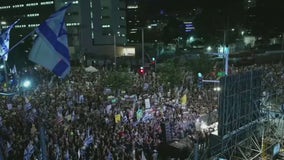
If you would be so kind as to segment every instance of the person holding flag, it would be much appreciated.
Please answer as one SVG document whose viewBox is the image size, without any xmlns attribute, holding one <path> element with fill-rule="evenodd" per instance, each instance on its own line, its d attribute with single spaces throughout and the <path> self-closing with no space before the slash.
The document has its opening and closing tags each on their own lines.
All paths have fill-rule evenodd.
<svg viewBox="0 0 284 160">
<path fill-rule="evenodd" d="M 6 32 L 1 33 L 0 38 L 0 54 L 1 58 L 5 61 L 4 62 L 8 60 L 8 54 L 10 47 L 9 49 L 10 39 L 10 32 L 13 27 L 14 29 L 14 27 L 19 21 L 19 19 L 16 21 L 10 26 L 4 31 Z"/>
<path fill-rule="evenodd" d="M 5 80 L 7 83 L 8 79 L 7 71 L 6 62 L 8 59 L 8 53 L 10 49 L 9 47 L 10 45 L 10 32 L 13 27 L 14 29 L 14 26 L 18 23 L 19 19 L 16 21 L 10 26 L 4 31 L 6 32 L 1 33 L 0 38 L 0 54 L 1 58 L 3 61 L 4 68 L 5 74 Z"/>
</svg>

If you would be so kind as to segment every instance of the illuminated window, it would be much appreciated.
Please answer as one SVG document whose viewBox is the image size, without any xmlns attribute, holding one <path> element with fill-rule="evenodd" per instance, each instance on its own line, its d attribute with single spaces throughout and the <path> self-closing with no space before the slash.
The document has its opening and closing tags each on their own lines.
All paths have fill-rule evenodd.
<svg viewBox="0 0 284 160">
<path fill-rule="evenodd" d="M 0 9 L 9 9 L 11 7 L 9 6 L 0 6 Z"/>
<path fill-rule="evenodd" d="M 67 23 L 66 26 L 79 26 L 81 24 L 79 23 Z"/>
<path fill-rule="evenodd" d="M 104 24 L 106 25 L 102 25 L 102 28 L 110 28 L 110 25 Z"/>
<path fill-rule="evenodd" d="M 94 33 L 93 31 L 91 35 L 92 39 L 94 39 Z"/>
<path fill-rule="evenodd" d="M 127 6 L 127 9 L 137 9 L 138 7 L 138 5 L 131 5 Z"/>
<path fill-rule="evenodd" d="M 30 6 L 37 6 L 38 5 L 37 1 L 36 3 L 28 3 L 25 5 L 29 7 Z"/>
<path fill-rule="evenodd" d="M 38 17 L 39 15 L 39 13 L 35 13 L 31 14 L 27 14 L 27 17 Z"/>
<path fill-rule="evenodd" d="M 30 24 L 27 26 L 31 28 L 32 27 L 38 27 L 40 25 L 38 24 Z"/>
<path fill-rule="evenodd" d="M 46 2 L 41 2 L 40 5 L 49 5 L 55 3 L 52 1 L 44 1 Z"/>
<path fill-rule="evenodd" d="M 72 4 L 78 4 L 80 2 L 76 1 L 73 1 Z"/>
<path fill-rule="evenodd" d="M 27 26 L 23 24 L 24 25 L 15 25 L 15 28 L 25 28 Z"/>
<path fill-rule="evenodd" d="M 13 5 L 12 8 L 19 8 L 24 7 L 24 4 L 16 4 L 18 5 Z"/>
</svg>

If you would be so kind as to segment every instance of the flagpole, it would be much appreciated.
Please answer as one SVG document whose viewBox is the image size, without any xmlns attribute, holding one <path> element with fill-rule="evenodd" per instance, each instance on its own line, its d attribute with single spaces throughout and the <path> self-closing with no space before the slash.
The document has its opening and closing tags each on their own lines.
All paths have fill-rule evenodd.
<svg viewBox="0 0 284 160">
<path fill-rule="evenodd" d="M 2 59 L 4 67 L 5 79 L 6 84 L 8 81 L 8 76 L 7 69 L 6 60 L 4 58 L 6 55 L 7 54 L 16 47 L 20 44 L 24 42 L 24 40 L 28 38 L 30 35 L 34 34 L 35 30 L 34 28 L 34 30 L 24 37 L 18 42 L 10 48 L 9 49 L 8 51 L 3 54 L 0 58 Z"/>
<path fill-rule="evenodd" d="M 3 57 L 15 48 L 20 44 L 24 42 L 24 40 L 28 39 L 27 38 L 33 34 L 34 34 L 34 33 L 36 29 L 33 30 L 33 31 L 28 34 L 19 41 L 14 45 L 10 48 L 9 49 L 8 51 L 3 54 L 0 58 L 3 59 Z"/>
<path fill-rule="evenodd" d="M 5 82 L 9 81 L 8 80 L 7 66 L 6 61 L 3 57 L 2 59 L 4 67 L 5 78 Z M 7 85 L 7 84 L 6 83 L 6 85 Z"/>
<path fill-rule="evenodd" d="M 9 81 L 8 80 L 7 69 L 7 65 L 6 67 L 7 64 L 6 63 L 7 59 L 3 57 L 7 54 L 5 53 L 4 53 L 1 58 L 2 58 L 4 67 L 5 78 L 5 82 Z M 17 20 L 13 23 L 13 24 L 9 26 L 5 32 L 6 33 L 3 32 L 2 34 L 2 25 L 1 28 L 1 37 L 2 35 L 3 34 L 7 33 L 8 35 L 7 36 L 10 37 L 10 30 L 21 20 L 19 19 Z M 4 38 L 6 39 L 7 37 Z M 8 43 L 10 43 L 9 41 Z M 7 50 L 6 52 L 8 52 Z"/>
</svg>

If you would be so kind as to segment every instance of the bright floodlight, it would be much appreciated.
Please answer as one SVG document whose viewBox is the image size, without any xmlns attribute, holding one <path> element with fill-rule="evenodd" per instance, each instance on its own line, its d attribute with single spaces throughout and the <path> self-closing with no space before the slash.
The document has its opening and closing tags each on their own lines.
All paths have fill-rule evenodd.
<svg viewBox="0 0 284 160">
<path fill-rule="evenodd" d="M 207 49 L 208 52 L 212 50 L 211 46 L 208 46 Z"/>
<path fill-rule="evenodd" d="M 189 39 L 189 41 L 191 44 L 194 40 L 195 42 L 195 39 L 192 35 Z"/>
<path fill-rule="evenodd" d="M 220 87 L 214 87 L 213 90 L 218 92 L 222 90 L 221 89 Z"/>
<path fill-rule="evenodd" d="M 0 64 L 0 69 L 3 69 L 4 67 L 3 63 L 1 66 Z"/>
<path fill-rule="evenodd" d="M 202 78 L 203 77 L 202 73 L 199 72 L 198 75 L 199 78 Z"/>
<path fill-rule="evenodd" d="M 25 80 L 23 84 L 23 87 L 27 88 L 31 86 L 31 82 L 29 80 Z"/>
</svg>

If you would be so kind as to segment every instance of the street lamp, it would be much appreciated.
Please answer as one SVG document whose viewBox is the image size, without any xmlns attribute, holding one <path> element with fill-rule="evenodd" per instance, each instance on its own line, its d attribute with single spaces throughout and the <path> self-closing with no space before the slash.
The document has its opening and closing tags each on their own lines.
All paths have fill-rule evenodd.
<svg viewBox="0 0 284 160">
<path fill-rule="evenodd" d="M 144 48 L 144 28 L 151 29 L 152 29 L 152 26 L 150 25 L 146 26 L 148 27 L 143 27 L 139 28 L 141 29 L 141 33 L 142 41 L 141 39 L 142 43 L 141 41 L 142 53 L 142 66 L 145 67 L 144 64 L 145 66 L 144 58 L 145 58 L 144 54 L 145 55 L 144 51 L 145 53 Z"/>
<path fill-rule="evenodd" d="M 142 39 L 141 43 L 142 51 L 142 67 L 144 67 L 144 28 L 141 28 Z"/>
</svg>

